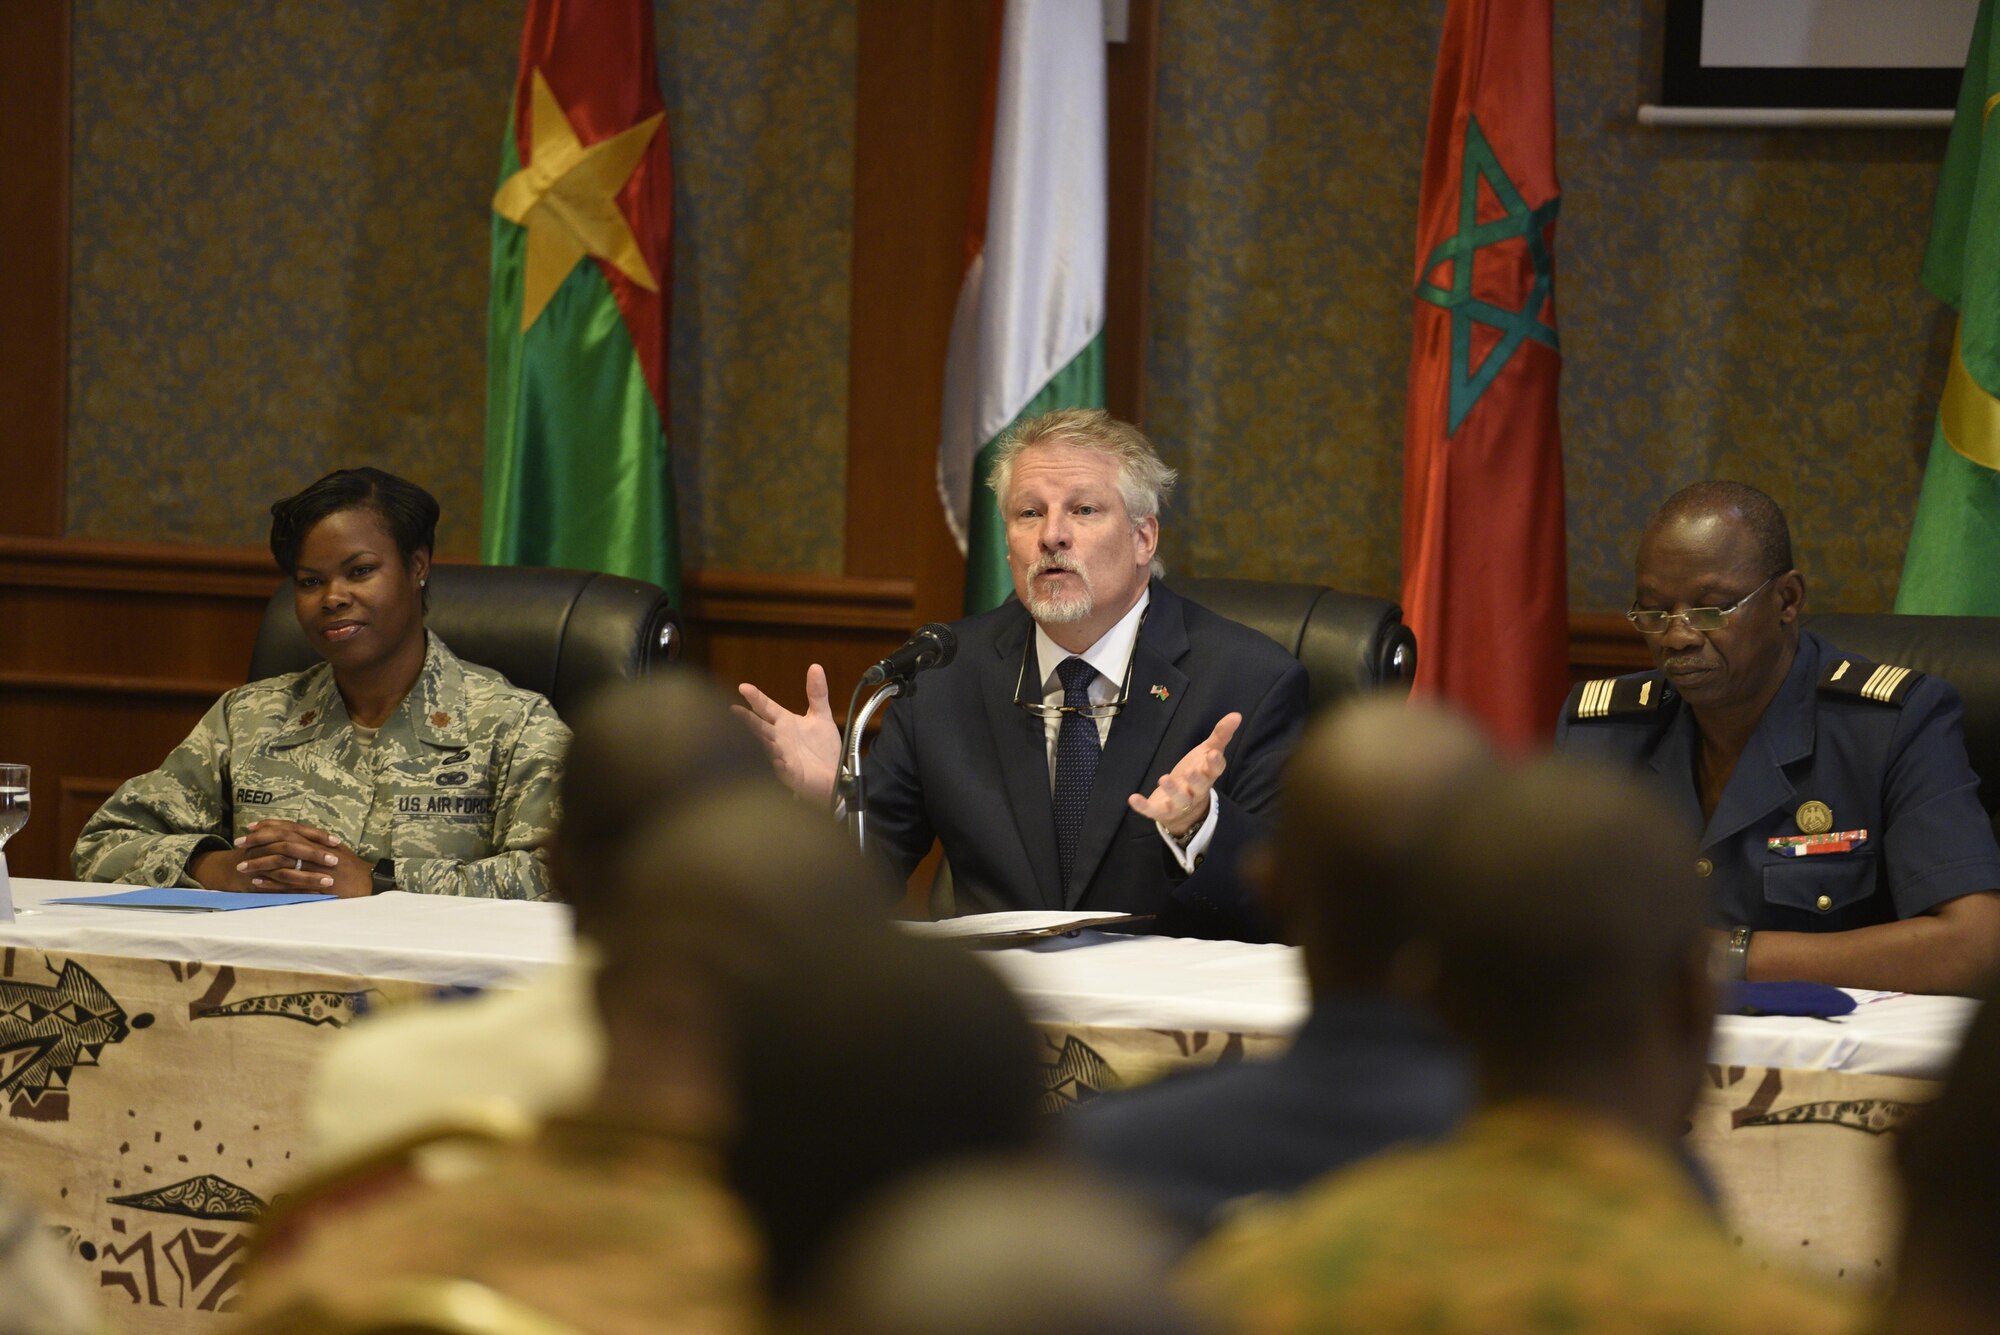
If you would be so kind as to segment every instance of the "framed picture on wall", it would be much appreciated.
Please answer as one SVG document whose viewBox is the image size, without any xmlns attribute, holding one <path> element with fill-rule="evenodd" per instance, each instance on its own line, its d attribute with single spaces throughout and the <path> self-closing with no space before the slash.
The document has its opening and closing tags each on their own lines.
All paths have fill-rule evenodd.
<svg viewBox="0 0 2000 1335">
<path fill-rule="evenodd" d="M 1662 103 L 1682 107 L 1889 108 L 1952 108 L 1955 100 L 1980 0 L 1666 0 Z"/>
</svg>

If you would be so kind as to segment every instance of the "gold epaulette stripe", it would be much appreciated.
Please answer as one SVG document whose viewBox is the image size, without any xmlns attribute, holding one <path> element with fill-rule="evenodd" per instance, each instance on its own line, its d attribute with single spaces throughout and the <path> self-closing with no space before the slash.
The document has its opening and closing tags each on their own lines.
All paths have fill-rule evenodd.
<svg viewBox="0 0 2000 1335">
<path fill-rule="evenodd" d="M 1850 660 L 1843 660 L 1829 678 L 1829 682 L 1837 682 L 1842 679 L 1850 668 L 1851 664 Z"/>
<path fill-rule="evenodd" d="M 1866 698 L 1886 703 L 1892 702 L 1896 690 L 1910 674 L 1911 668 L 1889 665 L 1881 665 L 1876 668 L 1862 688 L 1861 694 Z"/>
<path fill-rule="evenodd" d="M 1605 717 L 1608 713 L 1616 678 L 1596 680 L 1586 683 L 1581 692 L 1576 716 L 1581 720 Z"/>
</svg>

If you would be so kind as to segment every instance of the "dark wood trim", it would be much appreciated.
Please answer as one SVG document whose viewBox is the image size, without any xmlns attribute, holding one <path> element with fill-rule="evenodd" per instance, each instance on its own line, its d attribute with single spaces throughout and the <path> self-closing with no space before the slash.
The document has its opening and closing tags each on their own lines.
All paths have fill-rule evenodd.
<svg viewBox="0 0 2000 1335">
<path fill-rule="evenodd" d="M 192 680 L 184 678 L 137 677 L 0 669 L 0 690 L 57 695 L 88 695 L 193 701 L 203 708 L 225 692 L 243 684 L 237 680 Z"/>
<path fill-rule="evenodd" d="M 852 576 L 909 578 L 915 582 L 917 621 L 954 616 L 962 606 L 963 562 L 943 517 L 935 486 L 935 461 L 940 431 L 944 367 L 952 316 L 965 265 L 966 223 L 976 162 L 993 10 L 989 0 L 943 4 L 864 3 L 858 7 L 849 369 L 845 571 Z"/>
<path fill-rule="evenodd" d="M 1106 397 L 1108 410 L 1117 417 L 1143 424 L 1145 416 L 1145 379 L 1149 318 L 1150 258 L 1159 20 L 1159 0 L 1129 0 L 1127 41 L 1107 46 L 1108 242 L 1106 285 Z"/>
<path fill-rule="evenodd" d="M 269 597 L 281 577 L 268 550 L 259 548 L 0 535 L 0 587 L 64 588 L 247 597 L 261 601 Z"/>
<path fill-rule="evenodd" d="M 909 630 L 914 624 L 915 582 L 905 578 L 776 575 L 741 572 L 695 572 L 684 577 L 686 619 L 694 624 L 778 624 L 819 627 L 896 630 Z"/>
<path fill-rule="evenodd" d="M 240 597 L 262 604 L 280 578 L 268 551 L 261 548 L 32 537 L 0 534 L 0 587 Z M 893 630 L 912 627 L 916 585 L 910 578 L 799 575 L 728 571 L 695 571 L 684 575 L 685 615 L 690 622 Z"/>
<path fill-rule="evenodd" d="M 0 5 L 0 161 L 6 164 L 10 205 L 0 213 L 0 395 L 6 407 L 6 483 L 0 490 L 0 532 L 59 535 L 65 522 L 70 86 L 70 5 L 68 0 L 23 0 Z"/>
<path fill-rule="evenodd" d="M 1573 672 L 1581 676 L 1620 674 L 1652 667 L 1652 659 L 1644 641 L 1620 612 L 1572 613 L 1570 617 L 1569 657 Z"/>
</svg>

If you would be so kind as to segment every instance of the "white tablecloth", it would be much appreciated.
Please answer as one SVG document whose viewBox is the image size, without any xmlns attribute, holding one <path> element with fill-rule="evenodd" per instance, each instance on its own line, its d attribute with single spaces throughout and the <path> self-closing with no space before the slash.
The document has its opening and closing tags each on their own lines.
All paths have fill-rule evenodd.
<svg viewBox="0 0 2000 1335">
<path fill-rule="evenodd" d="M 1291 1033 L 1304 1018 L 1308 997 L 1299 952 L 1289 947 L 1151 937 L 1124 937 L 1086 932 L 1077 936 L 986 954 L 1024 1000 L 1032 1019 L 1042 1022 L 1257 1033 Z M 1866 999 L 1851 1016 L 1834 1019 L 1719 1017 L 1710 1060 L 1722 1067 L 1769 1067 L 1939 1079 L 1943 1076 L 1978 1003 L 1966 998 L 1863 994 Z"/>
<path fill-rule="evenodd" d="M 478 987 L 504 985 L 568 955 L 572 938 L 570 909 L 555 903 L 479 900 L 397 892 L 368 898 L 265 907 L 234 912 L 186 913 L 47 903 L 54 898 L 115 892 L 126 887 L 16 878 L 12 886 L 18 921 L 0 925 L 0 947 L 31 947 L 67 954 L 96 954 Z"/>
<path fill-rule="evenodd" d="M 15 880 L 15 905 L 32 912 L 0 928 L 0 946 L 295 970 L 461 986 L 503 986 L 567 955 L 571 944 L 570 911 L 558 904 L 475 900 L 396 893 L 370 898 L 201 915 L 49 904 L 48 899 L 115 889 L 67 882 Z M 1034 1021 L 1077 1025 L 1289 1035 L 1302 1021 L 1308 1001 L 1299 952 L 1284 946 L 1088 933 L 982 954 L 1018 992 Z M 1712 1053 L 1716 1065 L 1941 1078 L 1977 1003 L 1961 997 L 1870 996 L 1853 1015 L 1837 1020 L 1721 1017 Z"/>
</svg>

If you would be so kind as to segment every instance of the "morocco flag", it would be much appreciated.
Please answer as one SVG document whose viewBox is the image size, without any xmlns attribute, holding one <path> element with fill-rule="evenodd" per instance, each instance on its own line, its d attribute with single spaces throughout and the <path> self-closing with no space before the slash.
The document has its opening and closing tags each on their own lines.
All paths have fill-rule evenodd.
<svg viewBox="0 0 2000 1335">
<path fill-rule="evenodd" d="M 1921 278 L 1928 290 L 1958 311 L 1958 324 L 1896 602 L 1898 613 L 2000 615 L 2000 125 L 1992 121 L 1995 98 L 2000 94 L 2000 50 L 1996 50 L 1992 0 L 1985 0 L 1978 13 L 1939 183 Z"/>
<path fill-rule="evenodd" d="M 651 0 L 530 0 L 493 211 L 483 557 L 489 563 L 563 566 L 622 574 L 663 584 L 679 602 L 676 520 L 666 441 L 667 307 L 671 284 L 672 175 L 664 107 L 658 86 Z"/>
<path fill-rule="evenodd" d="M 1413 344 L 1406 423 L 1403 574 L 1404 613 L 1418 640 L 1417 694 L 1446 699 L 1486 723 L 1502 741 L 1521 748 L 1546 743 L 1568 686 L 1565 509 L 1557 403 L 1560 360 L 1555 324 L 1553 242 L 1558 207 L 1549 0 L 1449 0 L 1427 130 L 1417 234 Z"/>
<path fill-rule="evenodd" d="M 985 160 L 977 171 L 967 246 L 967 263 L 950 335 L 937 481 L 948 521 L 967 558 L 965 611 L 996 607 L 1012 590 L 999 509 L 985 481 L 997 440 L 1017 420 L 1061 407 L 1103 407 L 1106 220 L 1106 72 L 1102 6 L 1073 0 L 996 0 L 999 46 L 993 57 Z"/>
</svg>

